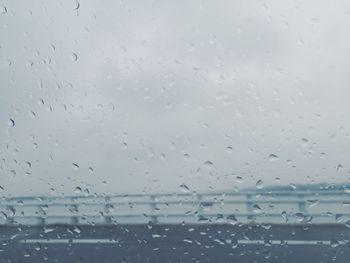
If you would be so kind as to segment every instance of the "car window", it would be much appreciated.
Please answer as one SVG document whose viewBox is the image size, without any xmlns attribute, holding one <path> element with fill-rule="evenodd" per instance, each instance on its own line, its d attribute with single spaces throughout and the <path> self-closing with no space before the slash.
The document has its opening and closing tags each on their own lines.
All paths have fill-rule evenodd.
<svg viewBox="0 0 350 263">
<path fill-rule="evenodd" d="M 350 5 L 347 1 L 154 1 L 81 1 L 4 1 L 0 5 L 0 262 L 293 262 L 348 262 L 350 229 L 349 105 Z"/>
</svg>

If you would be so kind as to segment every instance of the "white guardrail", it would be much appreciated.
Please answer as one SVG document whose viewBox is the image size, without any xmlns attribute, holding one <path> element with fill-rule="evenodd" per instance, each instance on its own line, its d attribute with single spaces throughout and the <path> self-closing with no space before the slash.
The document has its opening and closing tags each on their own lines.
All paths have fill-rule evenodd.
<svg viewBox="0 0 350 263">
<path fill-rule="evenodd" d="M 189 193 L 148 195 L 135 194 L 129 195 L 50 197 L 16 197 L 0 199 L 0 225 L 39 225 L 62 224 L 82 225 L 95 224 L 105 225 L 116 224 L 145 224 L 149 223 L 158 224 L 179 224 L 183 223 L 194 224 L 256 224 L 260 223 L 273 224 L 346 224 L 350 226 L 350 192 L 344 190 L 296 191 L 253 191 L 247 190 L 242 192 L 194 194 Z"/>
</svg>

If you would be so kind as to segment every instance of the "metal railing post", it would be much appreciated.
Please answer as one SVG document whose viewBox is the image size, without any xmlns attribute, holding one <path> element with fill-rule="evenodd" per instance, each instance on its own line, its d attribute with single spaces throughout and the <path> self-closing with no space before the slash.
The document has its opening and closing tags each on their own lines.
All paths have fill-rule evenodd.
<svg viewBox="0 0 350 263">
<path fill-rule="evenodd" d="M 252 220 L 253 219 L 252 216 L 253 210 L 252 195 L 250 194 L 246 194 L 246 199 L 247 211 L 247 215 L 248 213 L 247 218 L 248 220 Z"/>
<path fill-rule="evenodd" d="M 43 204 L 39 204 L 37 207 L 37 211 L 39 215 L 38 218 L 38 224 L 41 225 L 46 225 L 46 213 L 43 208 Z M 41 198 L 41 201 L 43 201 L 46 199 Z"/>
<path fill-rule="evenodd" d="M 202 199 L 203 201 L 203 196 L 201 194 L 197 194 L 198 210 L 198 214 L 197 216 L 200 221 L 203 217 L 203 204 Z"/>
<path fill-rule="evenodd" d="M 304 222 L 308 220 L 307 215 L 306 217 L 307 211 L 305 200 L 304 197 L 306 196 L 302 195 L 299 194 L 298 197 L 298 207 L 299 211 L 302 215 L 303 216 L 303 220 L 300 222 Z"/>
<path fill-rule="evenodd" d="M 106 196 L 104 200 L 105 201 L 104 210 L 104 215 L 105 223 L 110 225 L 112 222 L 110 214 L 109 216 L 110 212 L 111 205 L 110 202 L 111 198 L 107 196 Z"/>
<path fill-rule="evenodd" d="M 78 205 L 76 202 L 77 198 L 73 197 L 72 199 L 71 197 L 71 201 L 72 203 L 70 207 L 70 212 L 72 213 L 71 220 L 71 224 L 75 225 L 79 224 L 79 219 L 78 214 L 79 210 Z"/>
<path fill-rule="evenodd" d="M 298 195 L 298 200 L 299 198 L 298 204 L 298 208 L 301 213 L 303 213 L 303 214 L 307 212 L 306 206 L 304 198 L 304 195 Z"/>
<path fill-rule="evenodd" d="M 155 195 L 151 195 L 150 198 L 150 208 L 151 218 L 151 222 L 154 224 L 158 223 L 158 218 L 156 214 L 157 212 L 156 200 L 156 196 Z"/>
</svg>

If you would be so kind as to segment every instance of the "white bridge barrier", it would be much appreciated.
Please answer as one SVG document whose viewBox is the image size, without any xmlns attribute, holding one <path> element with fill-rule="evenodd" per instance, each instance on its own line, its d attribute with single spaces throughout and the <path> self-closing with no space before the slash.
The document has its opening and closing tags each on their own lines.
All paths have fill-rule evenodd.
<svg viewBox="0 0 350 263">
<path fill-rule="evenodd" d="M 196 224 L 335 224 L 347 224 L 350 228 L 350 192 L 344 190 L 280 191 L 246 191 L 241 192 L 190 194 L 192 193 L 145 195 L 138 194 L 126 195 L 100 196 L 39 197 L 16 197 L 0 199 L 0 225 L 39 225 L 62 224 L 82 225 L 97 224 L 101 225 L 120 224 L 145 224 L 150 223 L 179 224 L 183 223 Z"/>
</svg>

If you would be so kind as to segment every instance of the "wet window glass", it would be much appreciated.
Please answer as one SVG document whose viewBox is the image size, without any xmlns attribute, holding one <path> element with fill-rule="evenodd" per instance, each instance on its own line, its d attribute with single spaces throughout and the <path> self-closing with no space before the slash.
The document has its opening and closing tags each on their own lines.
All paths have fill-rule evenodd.
<svg viewBox="0 0 350 263">
<path fill-rule="evenodd" d="M 346 1 L 208 1 L 110 1 L 77 0 L 57 1 L 20 1 L 0 0 L 0 262 L 302 262 L 348 262 L 350 255 L 350 124 L 349 120 L 350 42 L 350 3 Z"/>
</svg>

